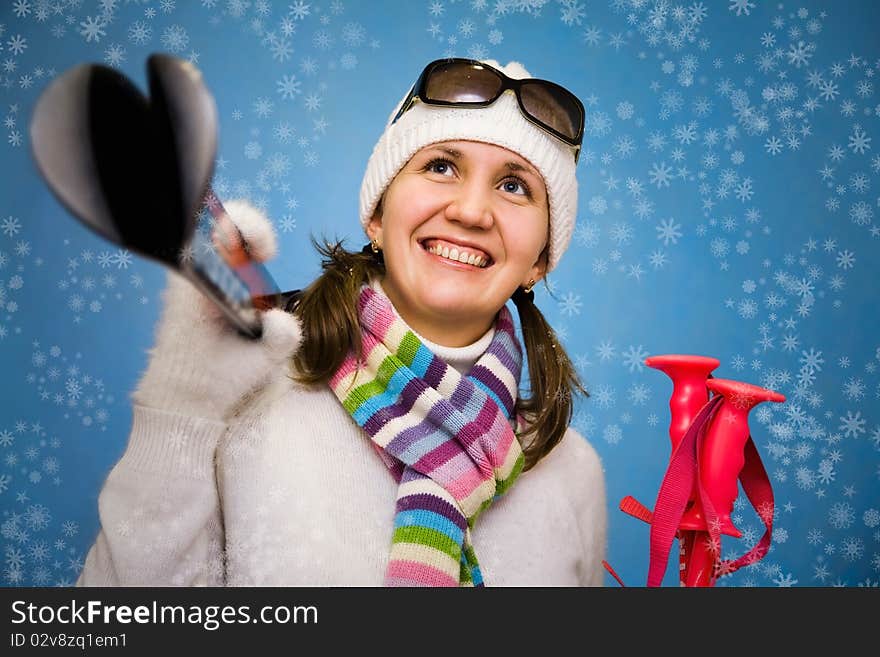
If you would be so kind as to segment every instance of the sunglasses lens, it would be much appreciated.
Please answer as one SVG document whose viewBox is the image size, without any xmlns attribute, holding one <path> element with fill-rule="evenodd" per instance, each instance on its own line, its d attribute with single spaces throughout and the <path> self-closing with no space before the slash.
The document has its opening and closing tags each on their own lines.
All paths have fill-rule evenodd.
<svg viewBox="0 0 880 657">
<path fill-rule="evenodd" d="M 527 82 L 521 88 L 521 99 L 524 108 L 534 119 L 546 125 L 573 142 L 577 141 L 581 131 L 583 120 L 583 115 L 577 102 L 569 92 L 542 82 Z"/>
<path fill-rule="evenodd" d="M 455 62 L 444 64 L 439 64 L 432 70 L 426 82 L 426 102 L 461 103 L 482 103 L 495 99 L 500 93 L 502 86 L 502 80 L 491 71 L 478 65 L 460 62 Z"/>
</svg>

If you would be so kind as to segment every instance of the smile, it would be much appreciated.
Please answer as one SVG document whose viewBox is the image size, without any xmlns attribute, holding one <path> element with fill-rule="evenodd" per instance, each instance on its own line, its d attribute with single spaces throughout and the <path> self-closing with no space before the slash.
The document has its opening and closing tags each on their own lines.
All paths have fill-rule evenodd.
<svg viewBox="0 0 880 657">
<path fill-rule="evenodd" d="M 494 263 L 488 255 L 481 253 L 473 253 L 465 247 L 461 247 L 437 240 L 430 239 L 420 242 L 421 249 L 434 259 L 441 261 L 445 264 L 454 268 L 466 270 L 479 270 L 491 267 Z"/>
</svg>

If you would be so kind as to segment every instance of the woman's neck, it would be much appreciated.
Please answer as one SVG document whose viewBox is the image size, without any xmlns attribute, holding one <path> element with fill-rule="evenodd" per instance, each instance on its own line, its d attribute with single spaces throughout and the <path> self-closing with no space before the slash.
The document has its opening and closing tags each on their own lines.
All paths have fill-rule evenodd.
<svg viewBox="0 0 880 657">
<path fill-rule="evenodd" d="M 494 321 L 484 334 L 471 343 L 461 346 L 447 346 L 431 340 L 422 335 L 415 329 L 402 317 L 392 301 L 391 305 L 397 314 L 409 327 L 422 343 L 436 355 L 461 373 L 465 375 L 488 347 L 495 335 L 495 326 Z M 372 289 L 383 296 L 388 297 L 378 278 L 374 278 L 371 282 Z"/>
<path fill-rule="evenodd" d="M 399 291 L 385 279 L 387 286 L 383 284 L 382 278 L 377 276 L 372 279 L 372 287 L 389 299 L 397 314 L 420 338 L 426 339 L 433 344 L 456 348 L 470 345 L 479 340 L 494 324 L 497 318 L 497 312 L 491 317 L 482 319 L 470 314 L 465 317 L 440 314 L 429 319 L 416 312 L 409 300 L 401 297 Z"/>
</svg>

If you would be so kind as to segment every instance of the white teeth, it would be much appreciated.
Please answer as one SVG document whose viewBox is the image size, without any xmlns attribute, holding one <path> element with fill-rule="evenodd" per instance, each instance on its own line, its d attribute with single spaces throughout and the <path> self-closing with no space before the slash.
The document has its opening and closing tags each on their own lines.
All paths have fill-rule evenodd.
<svg viewBox="0 0 880 657">
<path fill-rule="evenodd" d="M 433 246 L 427 249 L 430 253 L 460 262 L 481 268 L 484 267 L 487 261 L 483 257 L 468 253 L 464 251 L 460 251 L 454 247 L 450 248 L 446 247 Z"/>
</svg>

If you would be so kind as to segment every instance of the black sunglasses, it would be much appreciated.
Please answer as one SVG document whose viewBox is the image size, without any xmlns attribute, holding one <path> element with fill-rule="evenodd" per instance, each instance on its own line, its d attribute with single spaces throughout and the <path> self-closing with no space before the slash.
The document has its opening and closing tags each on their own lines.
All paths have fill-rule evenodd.
<svg viewBox="0 0 880 657">
<path fill-rule="evenodd" d="M 512 78 L 492 66 L 477 60 L 461 58 L 447 58 L 431 61 L 424 69 L 391 124 L 395 123 L 418 100 L 428 105 L 478 108 L 490 106 L 507 90 L 512 90 L 515 94 L 521 111 L 525 118 L 542 129 L 574 148 L 575 164 L 578 160 L 584 132 L 585 109 L 582 103 L 574 94 L 556 83 L 534 78 L 518 79 Z"/>
</svg>

